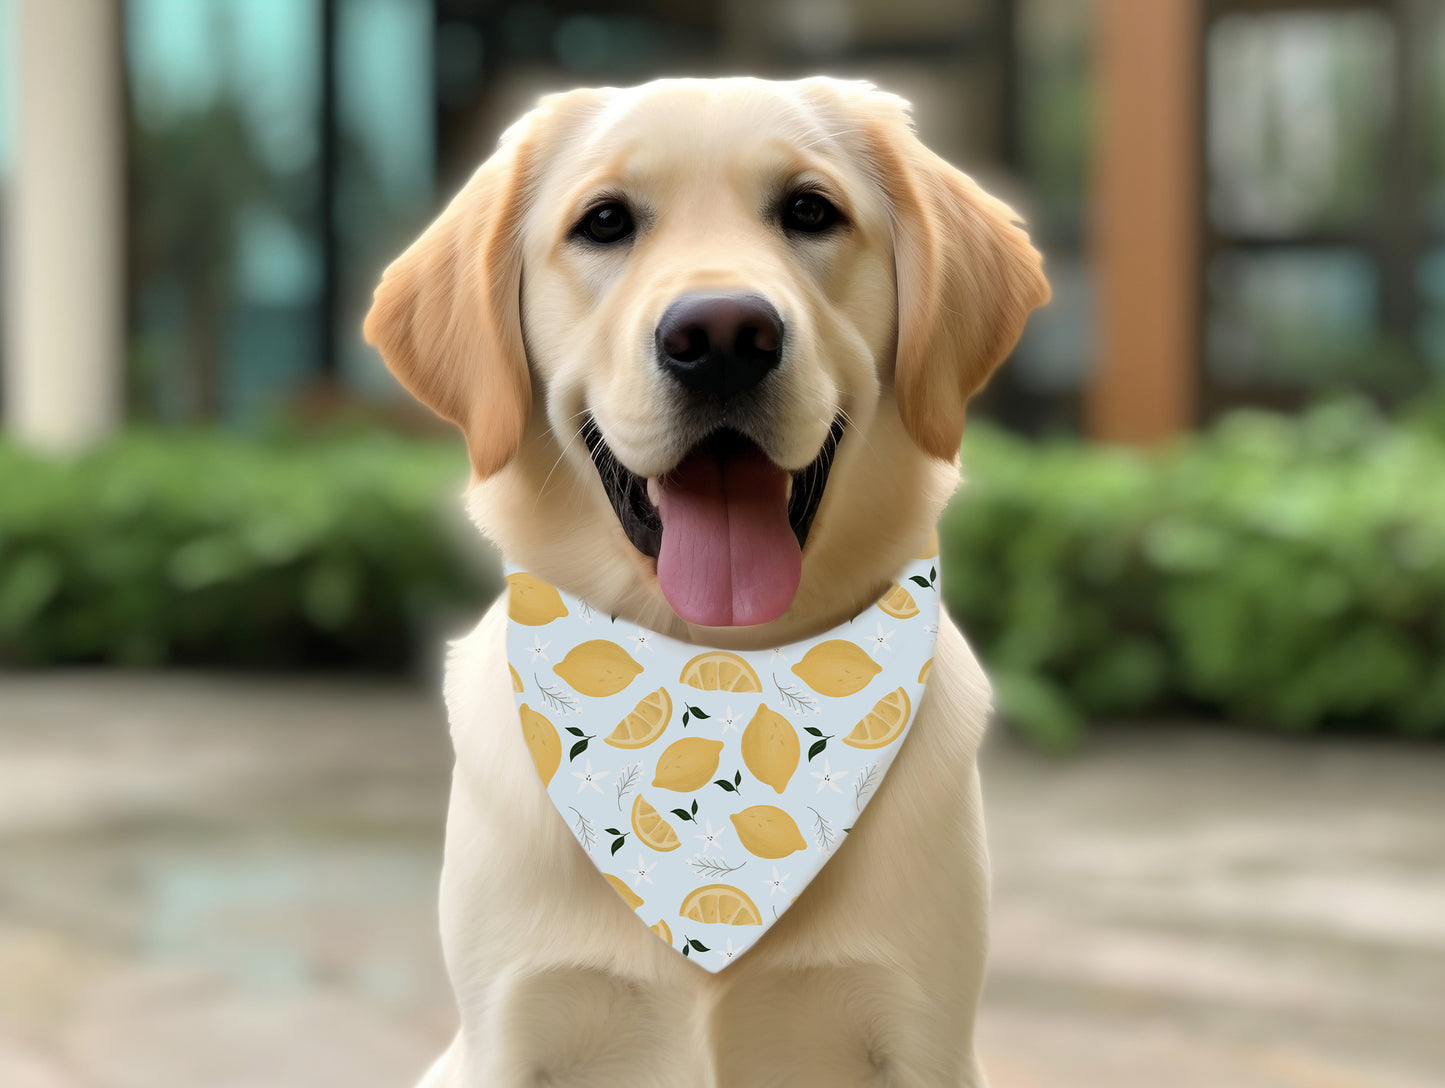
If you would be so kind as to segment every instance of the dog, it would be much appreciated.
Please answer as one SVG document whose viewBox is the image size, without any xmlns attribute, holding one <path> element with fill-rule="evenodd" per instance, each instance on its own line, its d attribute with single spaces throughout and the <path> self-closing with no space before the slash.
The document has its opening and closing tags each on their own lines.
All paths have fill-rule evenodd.
<svg viewBox="0 0 1445 1088">
<path fill-rule="evenodd" d="M 546 97 L 503 135 L 498 148 L 420 238 L 384 271 L 364 332 L 405 388 L 464 433 L 473 472 L 468 513 L 507 557 L 602 611 L 684 641 L 740 650 L 773 647 L 827 629 L 867 607 L 910 556 L 919 555 L 956 483 L 966 403 L 1019 340 L 1028 313 L 1050 297 L 1041 259 L 1012 211 L 917 140 L 906 101 L 864 83 L 821 78 L 792 81 L 667 79 L 631 89 L 583 89 Z M 600 876 L 546 796 L 521 735 L 506 662 L 506 596 L 449 653 L 444 689 L 456 755 L 439 898 L 443 952 L 460 1014 L 459 1034 L 422 1080 L 423 1087 L 706 1088 L 984 1085 L 973 1038 L 987 943 L 988 868 L 975 757 L 991 706 L 988 682 L 956 626 L 941 619 L 930 682 L 905 747 L 846 843 L 748 953 L 714 975 L 657 941 Z"/>
</svg>

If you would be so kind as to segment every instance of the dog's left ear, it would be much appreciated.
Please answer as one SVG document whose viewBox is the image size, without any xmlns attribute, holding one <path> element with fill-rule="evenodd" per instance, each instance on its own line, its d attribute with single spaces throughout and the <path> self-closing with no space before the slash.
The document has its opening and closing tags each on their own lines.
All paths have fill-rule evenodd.
<svg viewBox="0 0 1445 1088">
<path fill-rule="evenodd" d="M 364 324 L 364 333 L 402 384 L 428 407 L 463 430 L 475 473 L 484 479 L 504 467 L 520 446 L 530 409 L 531 387 L 520 322 L 520 228 L 535 150 L 533 133 L 525 131 L 509 140 L 481 166 L 443 212 L 409 248 L 386 269 Z"/>
<path fill-rule="evenodd" d="M 983 191 L 972 179 L 923 146 L 897 106 L 890 118 L 875 118 L 868 129 L 877 171 L 891 203 L 899 313 L 895 387 L 901 418 L 914 441 L 926 452 L 950 461 L 958 454 L 967 402 L 1016 345 L 1029 313 L 1049 300 L 1051 291 L 1042 271 L 1042 260 L 1011 208 Z"/>
</svg>

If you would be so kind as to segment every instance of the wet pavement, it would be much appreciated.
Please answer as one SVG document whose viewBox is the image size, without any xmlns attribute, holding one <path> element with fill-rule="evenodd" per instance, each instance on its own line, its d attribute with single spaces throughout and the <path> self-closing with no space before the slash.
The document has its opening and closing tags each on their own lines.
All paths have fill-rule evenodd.
<svg viewBox="0 0 1445 1088">
<path fill-rule="evenodd" d="M 450 750 L 438 698 L 425 686 L 365 682 L 76 672 L 0 676 L 0 1084 L 7 1088 L 407 1088 L 455 1026 L 432 919 Z M 1441 1088 L 1445 1068 L 1445 747 L 1269 737 L 1224 730 L 1163 726 L 1102 731 L 1080 757 L 1058 761 L 1026 750 L 995 729 L 984 756 L 985 794 L 995 874 L 994 949 L 979 1037 L 994 1088 Z"/>
</svg>

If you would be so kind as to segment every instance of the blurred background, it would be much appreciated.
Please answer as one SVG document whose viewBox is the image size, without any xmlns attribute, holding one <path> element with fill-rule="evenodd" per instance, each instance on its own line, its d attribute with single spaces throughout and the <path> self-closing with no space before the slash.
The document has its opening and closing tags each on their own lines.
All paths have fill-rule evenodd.
<svg viewBox="0 0 1445 1088">
<path fill-rule="evenodd" d="M 467 628 L 499 586 L 494 557 L 459 517 L 465 451 L 408 401 L 358 334 L 377 277 L 540 92 L 668 75 L 862 76 L 912 99 L 923 139 L 1020 209 L 1045 257 L 1055 296 L 973 410 L 962 457 L 969 482 L 943 522 L 945 597 L 995 679 L 1001 712 L 982 759 L 996 877 L 993 961 L 978 1035 L 995 1088 L 1122 1086 L 1439 1088 L 1445 1074 L 1445 484 L 1445 5 L 1428 0 L 669 0 L 0 0 L 0 1083 L 10 1088 L 411 1084 L 456 1028 L 433 919 L 450 753 L 438 691 L 441 642 Z"/>
</svg>

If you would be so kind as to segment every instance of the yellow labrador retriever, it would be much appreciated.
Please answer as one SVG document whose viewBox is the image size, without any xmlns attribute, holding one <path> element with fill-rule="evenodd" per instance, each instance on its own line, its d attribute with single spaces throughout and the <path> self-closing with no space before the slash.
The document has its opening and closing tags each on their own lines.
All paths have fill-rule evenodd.
<svg viewBox="0 0 1445 1088">
<path fill-rule="evenodd" d="M 734 650 L 773 647 L 826 629 L 866 607 L 925 542 L 956 480 L 966 402 L 1017 342 L 1028 313 L 1049 298 L 1040 259 L 1012 212 L 918 142 L 904 101 L 865 84 L 820 78 L 784 83 L 742 79 L 661 81 L 633 89 L 580 90 L 548 97 L 513 127 L 448 208 L 384 274 L 365 331 L 405 386 L 465 433 L 475 477 L 469 504 L 477 523 L 511 560 L 599 608 L 681 639 Z M 989 686 L 959 631 L 944 620 L 926 700 L 867 820 L 748 954 L 714 975 L 659 942 L 598 874 L 546 797 L 519 729 L 505 655 L 506 608 L 500 602 L 451 652 L 445 689 L 457 757 L 440 894 L 442 945 L 460 1011 L 460 1033 L 422 1082 L 427 1087 L 708 1088 L 983 1085 L 972 1033 L 986 955 L 988 878 L 975 757 L 989 707 Z"/>
</svg>

